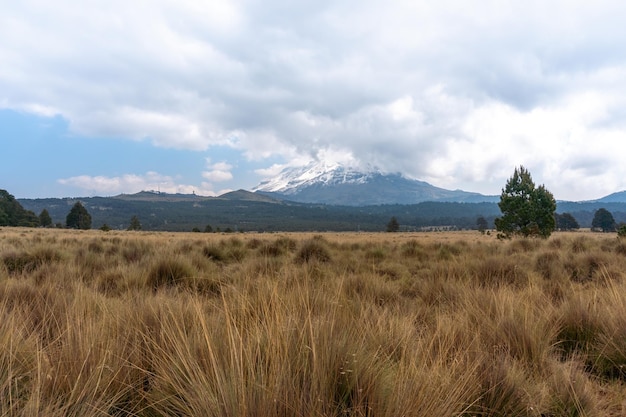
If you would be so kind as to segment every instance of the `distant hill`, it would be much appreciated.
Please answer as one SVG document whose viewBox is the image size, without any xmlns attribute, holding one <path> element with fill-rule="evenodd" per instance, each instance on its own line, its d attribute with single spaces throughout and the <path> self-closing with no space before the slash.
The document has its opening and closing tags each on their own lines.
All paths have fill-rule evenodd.
<svg viewBox="0 0 626 417">
<path fill-rule="evenodd" d="M 483 202 L 499 202 L 499 196 L 486 196 L 481 194 L 459 190 L 449 190 L 433 186 L 425 182 L 407 178 L 399 174 L 388 174 L 375 169 L 363 170 L 332 163 L 316 162 L 300 168 L 287 168 L 273 178 L 265 181 L 255 187 L 253 191 L 277 198 L 299 202 L 335 205 L 362 206 L 390 204 L 414 204 L 427 201 L 476 203 Z"/>
<path fill-rule="evenodd" d="M 622 191 L 620 192 L 616 192 L 596 200 L 593 200 L 593 202 L 604 203 L 626 203 L 626 191 Z"/>
<path fill-rule="evenodd" d="M 227 200 L 236 201 L 250 201 L 272 203 L 276 204 L 282 201 L 279 199 L 273 198 L 270 196 L 258 193 L 254 193 L 249 191 L 243 190 L 238 190 L 223 194 L 216 198 Z"/>
<path fill-rule="evenodd" d="M 112 197 L 116 199 L 130 201 L 172 202 L 177 201 L 200 201 L 209 197 L 199 196 L 195 194 L 178 194 L 180 193 L 173 194 L 163 193 L 156 191 L 142 191 L 134 194 L 122 194 Z"/>
</svg>

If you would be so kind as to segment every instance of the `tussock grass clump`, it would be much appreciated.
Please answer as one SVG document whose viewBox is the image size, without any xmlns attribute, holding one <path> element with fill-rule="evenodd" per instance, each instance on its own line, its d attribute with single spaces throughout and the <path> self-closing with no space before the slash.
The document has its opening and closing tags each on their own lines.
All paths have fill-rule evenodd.
<svg viewBox="0 0 626 417">
<path fill-rule="evenodd" d="M 535 238 L 516 238 L 511 241 L 509 245 L 508 250 L 509 254 L 513 254 L 520 253 L 529 252 L 533 251 L 537 249 L 542 245 L 542 240 Z"/>
<path fill-rule="evenodd" d="M 331 261 L 331 257 L 330 252 L 326 245 L 324 239 L 317 238 L 313 238 L 302 243 L 296 255 L 296 262 L 302 263 L 311 262 L 318 262 L 325 263 Z"/>
<path fill-rule="evenodd" d="M 275 257 L 281 256 L 285 251 L 285 249 L 281 246 L 274 242 L 272 243 L 268 243 L 264 244 L 259 248 L 259 252 L 262 256 Z"/>
<path fill-rule="evenodd" d="M 582 283 L 595 280 L 596 281 L 602 278 L 602 274 L 606 271 L 606 267 L 611 263 L 606 254 L 601 253 L 595 252 L 586 252 L 578 256 L 571 257 L 564 263 L 564 268 L 572 281 Z"/>
<path fill-rule="evenodd" d="M 478 381 L 480 389 L 480 395 L 475 403 L 470 404 L 469 415 L 492 416 L 522 416 L 529 415 L 529 409 L 532 403 L 528 389 L 528 382 L 524 370 L 514 361 L 503 358 L 490 359 L 485 358 L 478 372 Z"/>
<path fill-rule="evenodd" d="M 450 260 L 454 257 L 458 256 L 462 253 L 462 249 L 460 248 L 458 244 L 454 244 L 442 243 L 444 244 L 439 244 L 435 246 L 437 249 L 437 258 L 444 261 L 446 260 Z"/>
<path fill-rule="evenodd" d="M 553 279 L 559 276 L 562 270 L 562 265 L 559 253 L 555 251 L 547 251 L 541 253 L 537 255 L 535 262 L 535 271 L 539 273 L 544 279 Z"/>
<path fill-rule="evenodd" d="M 592 349 L 593 344 L 596 342 L 601 329 L 602 324 L 594 301 L 580 298 L 570 299 L 560 307 L 560 328 L 556 340 L 558 341 L 556 346 L 561 352 L 564 359 L 573 355 L 578 355 L 585 357 Z"/>
<path fill-rule="evenodd" d="M 247 251 L 243 244 L 228 245 L 223 243 L 219 245 L 210 244 L 201 249 L 204 256 L 213 261 L 218 263 L 241 262 L 245 258 Z"/>
<path fill-rule="evenodd" d="M 128 240 L 123 246 L 122 255 L 124 259 L 127 263 L 137 263 L 144 259 L 152 254 L 154 248 L 152 246 L 148 241 L 140 240 Z"/>
<path fill-rule="evenodd" d="M 384 261 L 387 257 L 388 255 L 385 249 L 381 247 L 374 247 L 376 248 L 371 248 L 366 251 L 364 256 L 368 261 L 373 262 L 380 262 Z"/>
<path fill-rule="evenodd" d="M 270 257 L 278 257 L 284 254 L 292 252 L 296 250 L 298 245 L 296 241 L 293 239 L 285 237 L 281 237 L 271 242 L 265 242 L 259 245 L 258 246 L 258 251 L 260 255 Z"/>
<path fill-rule="evenodd" d="M 570 250 L 574 253 L 581 253 L 585 252 L 588 248 L 589 244 L 587 239 L 584 237 L 580 236 L 572 240 L 570 247 Z"/>
<path fill-rule="evenodd" d="M 517 263 L 515 258 L 507 257 L 497 257 L 491 256 L 486 259 L 477 261 L 472 268 L 472 273 L 476 281 L 479 285 L 487 287 L 508 286 L 517 286 L 522 287 L 528 283 L 528 272 Z"/>
<path fill-rule="evenodd" d="M 36 269 L 38 265 L 34 257 L 30 254 L 26 252 L 19 253 L 17 252 L 11 252 L 3 255 L 2 260 L 5 267 L 9 274 L 15 275 L 16 274 L 20 274 L 26 272 L 31 272 Z"/>
<path fill-rule="evenodd" d="M 40 247 L 31 251 L 13 252 L 9 252 L 2 255 L 2 261 L 8 273 L 14 275 L 25 273 L 29 273 L 34 271 L 43 265 L 45 265 L 60 261 L 62 257 L 59 252 L 51 248 Z"/>
<path fill-rule="evenodd" d="M 416 240 L 410 240 L 402 245 L 401 252 L 404 257 L 415 258 L 420 261 L 424 261 L 428 258 L 428 254 L 426 248 Z"/>
<path fill-rule="evenodd" d="M 154 290 L 157 290 L 161 288 L 179 286 L 188 284 L 188 280 L 194 276 L 195 272 L 191 266 L 183 260 L 178 258 L 171 258 L 158 261 L 149 272 L 147 278 L 147 285 Z"/>
<path fill-rule="evenodd" d="M 206 245 L 202 250 L 204 256 L 213 261 L 218 262 L 222 262 L 226 260 L 226 255 L 224 251 L 220 246 L 214 245 Z"/>
</svg>

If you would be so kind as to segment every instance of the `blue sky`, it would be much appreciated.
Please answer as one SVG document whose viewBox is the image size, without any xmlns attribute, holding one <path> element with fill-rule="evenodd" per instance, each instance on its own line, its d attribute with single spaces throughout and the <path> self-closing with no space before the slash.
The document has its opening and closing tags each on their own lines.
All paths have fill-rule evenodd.
<svg viewBox="0 0 626 417">
<path fill-rule="evenodd" d="M 231 0 L 226 2 L 180 0 L 71 2 L 35 0 L 27 2 L 6 2 L 0 15 L 0 187 L 19 197 L 48 197 L 112 195 L 145 189 L 213 195 L 237 188 L 251 188 L 282 169 L 321 160 L 377 167 L 446 188 L 498 194 L 514 168 L 522 164 L 559 199 L 585 200 L 626 189 L 626 118 L 626 24 L 626 3 L 610 0 L 592 2 L 573 0 L 495 2 L 342 0 L 334 1 Z"/>
<path fill-rule="evenodd" d="M 208 151 L 200 152 L 195 150 L 166 148 L 155 146 L 147 140 L 128 140 L 112 137 L 88 137 L 76 136 L 69 131 L 67 122 L 59 116 L 43 117 L 24 112 L 0 109 L 0 136 L 3 141 L 3 154 L 10 155 L 0 167 L 0 177 L 8 183 L 7 188 L 18 197 L 29 198 L 71 196 L 101 196 L 150 190 L 211 195 L 238 188 L 250 188 L 255 185 L 257 176 L 253 171 L 263 167 L 245 160 L 240 152 L 224 146 L 215 146 Z M 225 167 L 222 171 L 214 169 L 215 165 Z M 221 188 L 213 188 L 211 182 L 218 183 Z"/>
</svg>

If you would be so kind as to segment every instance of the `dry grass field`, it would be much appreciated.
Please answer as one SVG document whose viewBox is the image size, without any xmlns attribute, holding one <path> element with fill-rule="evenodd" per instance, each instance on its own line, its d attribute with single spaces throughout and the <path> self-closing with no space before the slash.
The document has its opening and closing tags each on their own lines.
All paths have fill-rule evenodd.
<svg viewBox="0 0 626 417">
<path fill-rule="evenodd" d="M 0 238 L 0 416 L 479 416 L 626 416 L 626 243 L 611 235 L 585 233 L 555 234 L 548 240 L 518 239 L 503 242 L 474 232 L 402 234 L 203 234 L 81 231 L 2 228 Z"/>
</svg>

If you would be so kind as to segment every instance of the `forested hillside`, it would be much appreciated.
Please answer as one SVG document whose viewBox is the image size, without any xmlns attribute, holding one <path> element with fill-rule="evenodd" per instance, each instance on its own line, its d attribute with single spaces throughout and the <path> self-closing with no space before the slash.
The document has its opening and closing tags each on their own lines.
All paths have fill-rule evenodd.
<svg viewBox="0 0 626 417">
<path fill-rule="evenodd" d="M 18 226 L 33 227 L 39 225 L 39 218 L 32 212 L 24 209 L 20 203 L 10 194 L 5 190 L 0 190 L 0 226 Z"/>
</svg>

